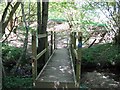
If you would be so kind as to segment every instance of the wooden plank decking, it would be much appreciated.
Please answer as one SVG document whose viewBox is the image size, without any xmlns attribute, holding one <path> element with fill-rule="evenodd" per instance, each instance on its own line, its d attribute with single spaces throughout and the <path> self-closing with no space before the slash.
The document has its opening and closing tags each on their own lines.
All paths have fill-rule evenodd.
<svg viewBox="0 0 120 90">
<path fill-rule="evenodd" d="M 68 50 L 64 48 L 60 49 L 57 49 L 52 57 L 49 61 L 44 69 L 38 76 L 36 79 L 35 83 L 35 87 L 40 88 L 58 88 L 56 87 L 61 88 L 73 88 L 75 87 L 75 83 L 74 72 L 72 65 L 72 62 L 70 58 Z"/>
</svg>

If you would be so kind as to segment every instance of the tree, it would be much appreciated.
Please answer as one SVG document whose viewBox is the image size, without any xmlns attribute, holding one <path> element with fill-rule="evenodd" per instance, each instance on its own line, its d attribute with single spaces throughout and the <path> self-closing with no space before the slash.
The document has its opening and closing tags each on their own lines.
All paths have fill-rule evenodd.
<svg viewBox="0 0 120 90">
<path fill-rule="evenodd" d="M 38 0 L 37 5 L 37 33 L 40 34 L 45 34 L 46 32 L 47 27 L 48 13 L 48 2 L 49 4 L 48 0 L 45 2 L 43 1 L 45 0 L 41 1 L 43 2 L 41 3 L 40 0 Z M 46 39 L 44 38 L 38 38 L 38 47 L 37 51 L 39 51 L 36 53 L 40 53 L 41 51 L 45 49 L 45 44 L 46 40 L 45 42 Z M 41 60 L 38 60 L 38 61 L 39 64 L 37 65 L 41 65 L 38 67 L 42 68 L 40 67 L 44 67 L 43 66 L 45 63 L 45 56 L 43 56 L 39 59 Z M 41 5 L 42 3 L 42 12 L 41 9 Z"/>
<path fill-rule="evenodd" d="M 115 26 L 117 26 L 117 32 L 115 38 L 115 43 L 119 45 L 117 46 L 120 46 L 120 1 L 116 1 L 114 7 L 113 5 L 114 9 L 113 14 L 108 8 L 108 12 L 109 11 L 111 16 L 115 23 Z M 107 3 L 107 5 L 108 5 L 108 4 Z M 109 6 L 108 7 L 109 9 Z"/>
<path fill-rule="evenodd" d="M 16 66 L 15 71 L 19 68 L 17 67 L 20 67 L 21 63 L 21 60 L 25 60 L 26 59 L 26 55 L 28 42 L 28 31 L 29 31 L 28 27 L 25 16 L 24 7 L 24 3 L 21 2 L 21 6 L 23 19 L 24 24 L 26 31 L 25 38 L 24 42 L 23 51 L 21 55 L 21 56 L 17 62 Z M 30 9 L 29 8 L 29 10 L 30 10 Z"/>
<path fill-rule="evenodd" d="M 2 25 L 2 34 L 6 33 L 5 32 L 5 29 L 7 26 L 9 22 L 12 18 L 15 12 L 19 6 L 20 4 L 20 2 L 16 2 L 16 3 L 13 7 L 6 21 L 5 18 L 7 17 L 7 13 L 8 7 L 9 7 L 11 2 L 8 2 L 8 3 L 5 9 L 4 8 L 4 13 L 3 13 L 1 21 Z"/>
<path fill-rule="evenodd" d="M 115 45 L 116 43 L 119 47 L 120 45 L 120 1 L 116 0 L 113 2 L 107 2 L 95 3 L 94 2 L 92 6 L 98 7 L 103 13 L 106 17 L 107 19 L 108 17 L 110 25 L 109 26 L 111 30 L 115 33 L 115 39 L 114 37 Z"/>
<path fill-rule="evenodd" d="M 41 16 L 42 18 L 41 13 L 41 4 L 40 0 L 37 0 L 37 32 L 38 36 L 40 34 L 42 34 L 42 25 L 41 27 L 42 23 L 42 19 Z M 44 41 L 43 43 L 42 39 L 38 38 L 38 46 L 37 53 L 39 53 L 44 49 L 43 45 L 44 47 Z M 38 64 L 39 62 L 38 67 L 42 68 L 40 67 L 44 65 L 41 65 L 44 61 L 43 62 L 44 58 L 43 56 L 39 59 Z"/>
</svg>

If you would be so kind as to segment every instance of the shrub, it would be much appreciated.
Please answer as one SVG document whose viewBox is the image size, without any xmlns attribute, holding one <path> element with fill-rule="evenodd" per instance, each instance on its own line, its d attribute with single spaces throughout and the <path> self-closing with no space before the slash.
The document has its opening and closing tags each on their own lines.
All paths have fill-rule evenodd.
<svg viewBox="0 0 120 90">
<path fill-rule="evenodd" d="M 9 73 L 11 69 L 12 69 L 15 64 L 16 66 L 16 63 L 20 56 L 22 52 L 22 49 L 20 48 L 15 47 L 4 44 L 2 46 L 2 59 L 3 65 L 5 68 L 6 73 Z"/>
<path fill-rule="evenodd" d="M 11 60 L 15 60 L 15 61 L 19 59 L 21 52 L 22 54 L 22 49 L 20 48 L 15 47 L 4 44 L 2 46 L 2 58 L 5 62 Z"/>
<path fill-rule="evenodd" d="M 82 60 L 86 62 L 90 62 L 103 63 L 107 62 L 110 63 L 116 62 L 120 62 L 120 54 L 118 50 L 120 49 L 115 45 L 114 45 L 111 43 L 106 43 L 108 44 L 104 44 L 96 45 L 90 48 L 83 48 L 82 51 Z"/>
</svg>

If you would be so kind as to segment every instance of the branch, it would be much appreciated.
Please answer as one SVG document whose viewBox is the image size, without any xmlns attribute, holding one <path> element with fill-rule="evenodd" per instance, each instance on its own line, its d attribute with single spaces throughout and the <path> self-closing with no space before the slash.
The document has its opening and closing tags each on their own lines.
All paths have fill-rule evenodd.
<svg viewBox="0 0 120 90">
<path fill-rule="evenodd" d="M 2 17 L 1 22 L 4 22 L 5 19 L 7 14 L 8 7 L 9 7 L 11 2 L 8 2 L 8 3 L 5 9 L 4 10 Z"/>
<path fill-rule="evenodd" d="M 20 61 L 26 59 L 26 54 L 28 41 L 28 28 L 25 16 L 24 8 L 24 4 L 22 3 L 21 2 L 21 7 L 22 11 L 23 21 L 25 25 L 26 31 L 25 38 L 24 42 L 23 51 L 20 58 L 18 60 L 15 67 L 15 72 L 13 73 L 15 73 L 20 65 Z"/>
<path fill-rule="evenodd" d="M 1 42 L 4 43 L 8 38 L 13 30 L 13 29 L 15 26 L 13 26 L 11 30 L 8 31 L 10 31 L 6 38 Z M 18 27 L 14 28 L 16 29 Z"/>
<path fill-rule="evenodd" d="M 19 6 L 21 2 L 17 2 L 14 6 L 12 10 L 9 15 L 8 19 L 4 22 L 2 24 L 2 34 L 6 33 L 5 32 L 5 29 L 7 26 L 10 20 L 12 19 L 13 15 Z"/>
<path fill-rule="evenodd" d="M 118 28 L 119 26 L 116 20 L 113 15 L 111 10 L 110 9 L 109 4 L 108 6 L 108 2 L 106 2 L 107 7 L 106 10 L 107 10 L 114 21 L 116 24 Z M 104 15 L 105 15 L 105 14 L 104 13 Z"/>
<path fill-rule="evenodd" d="M 104 32 L 102 35 L 102 37 L 99 41 L 98 43 L 101 43 L 102 42 L 104 38 L 107 33 L 108 32 Z"/>
<path fill-rule="evenodd" d="M 113 20 L 116 23 L 117 27 L 119 27 L 119 25 L 117 24 L 117 22 L 113 16 L 111 12 L 112 12 L 110 9 L 107 8 L 106 9 L 107 10 L 111 16 Z M 96 6 L 100 9 L 100 11 L 102 11 L 102 12 L 106 16 L 106 18 L 110 19 L 106 14 L 105 12 L 103 12 L 103 10 L 99 7 L 99 5 Z M 88 1 L 89 5 L 91 5 L 93 8 L 94 6 L 92 6 L 92 4 L 90 3 Z M 109 7 L 108 4 L 106 4 Z M 113 24 L 112 22 L 110 21 Z M 106 2 L 107 3 L 107 2 Z"/>
<path fill-rule="evenodd" d="M 84 44 L 90 39 L 95 32 L 94 30 L 90 35 L 89 33 L 90 36 L 82 43 Z"/>
<path fill-rule="evenodd" d="M 88 49 L 89 48 L 92 46 L 93 46 L 93 45 L 97 39 L 96 39 L 89 45 Z"/>
<path fill-rule="evenodd" d="M 2 42 L 3 43 L 7 40 L 10 35 L 12 31 L 11 29 L 10 32 L 8 35 Z"/>
<path fill-rule="evenodd" d="M 120 1 L 118 2 L 116 2 L 118 6 L 119 9 L 120 7 Z"/>
</svg>

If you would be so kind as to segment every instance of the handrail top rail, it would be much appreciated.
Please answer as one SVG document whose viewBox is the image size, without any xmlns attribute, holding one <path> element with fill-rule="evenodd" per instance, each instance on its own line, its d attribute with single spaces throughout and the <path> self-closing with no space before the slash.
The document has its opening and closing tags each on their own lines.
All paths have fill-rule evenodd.
<svg viewBox="0 0 120 90">
<path fill-rule="evenodd" d="M 41 56 L 45 54 L 47 50 L 47 48 L 46 48 L 40 52 L 36 57 L 36 60 L 38 60 Z"/>
</svg>

